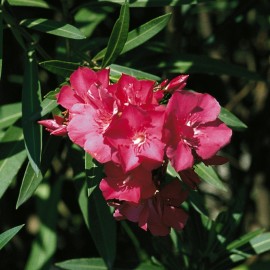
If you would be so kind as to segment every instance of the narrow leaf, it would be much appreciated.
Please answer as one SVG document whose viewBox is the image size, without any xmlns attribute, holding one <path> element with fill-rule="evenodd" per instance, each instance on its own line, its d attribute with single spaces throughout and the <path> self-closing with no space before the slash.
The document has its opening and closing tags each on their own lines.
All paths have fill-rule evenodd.
<svg viewBox="0 0 270 270">
<path fill-rule="evenodd" d="M 256 254 L 260 254 L 270 250 L 270 233 L 268 232 L 261 234 L 257 236 L 250 241 L 250 245 L 251 245 L 253 250 L 254 250 Z"/>
<path fill-rule="evenodd" d="M 2 68 L 3 52 L 3 20 L 2 11 L 0 8 L 0 78 L 1 80 Z"/>
<path fill-rule="evenodd" d="M 10 5 L 15 6 L 22 6 L 35 7 L 49 9 L 53 7 L 46 2 L 48 1 L 42 0 L 7 0 Z"/>
<path fill-rule="evenodd" d="M 116 78 L 117 79 L 124 73 L 135 77 L 139 79 L 141 79 L 156 80 L 154 81 L 160 80 L 160 77 L 154 75 L 149 73 L 144 72 L 139 70 L 126 67 L 118 65 L 112 64 L 108 67 L 110 67 L 110 74 L 111 76 Z"/>
<path fill-rule="evenodd" d="M 40 19 L 26 19 L 20 22 L 20 25 L 43 32 L 54 35 L 72 39 L 83 39 L 87 38 L 80 32 L 80 30 L 73 26 L 72 25 L 56 21 L 42 18 L 38 18 Z"/>
<path fill-rule="evenodd" d="M 129 26 L 129 6 L 126 0 L 124 6 L 123 4 L 120 11 L 120 15 L 116 22 L 114 26 L 108 43 L 107 50 L 102 63 L 102 67 L 105 67 L 109 65 L 115 61 L 115 60 L 121 52 L 124 47 L 125 43 L 127 39 Z"/>
<path fill-rule="evenodd" d="M 173 6 L 178 6 L 186 4 L 195 4 L 204 2 L 208 2 L 211 0 L 135 0 L 130 2 L 130 7 L 154 7 Z M 122 0 L 98 0 L 98 2 L 110 2 L 120 4 L 122 4 L 126 1 Z"/>
<path fill-rule="evenodd" d="M 57 263 L 55 265 L 61 269 L 70 270 L 107 270 L 107 269 L 106 265 L 102 259 L 103 258 L 81 258 L 79 259 L 73 259 Z"/>
<path fill-rule="evenodd" d="M 246 244 L 251 240 L 255 238 L 257 236 L 261 234 L 265 230 L 261 229 L 259 229 L 254 231 L 253 231 L 246 234 L 240 237 L 240 238 L 235 240 L 229 244 L 226 248 L 228 250 L 237 249 Z"/>
<path fill-rule="evenodd" d="M 201 162 L 201 163 L 195 165 L 194 167 L 195 171 L 199 176 L 201 179 L 210 184 L 222 190 L 226 191 L 226 189 L 222 182 L 212 167 L 208 166 Z"/>
<path fill-rule="evenodd" d="M 24 225 L 25 224 L 18 226 L 17 226 L 6 231 L 0 234 L 0 250 L 17 234 L 21 229 Z"/>
<path fill-rule="evenodd" d="M 57 137 L 49 137 L 49 138 L 43 150 L 41 164 L 41 171 L 42 172 L 37 175 L 35 173 L 30 163 L 28 163 L 23 179 L 20 189 L 20 190 L 16 206 L 17 209 L 19 207 L 29 199 L 34 193 L 37 188 L 40 184 L 44 177 L 50 165 L 54 155 L 56 152 L 61 138 Z"/>
<path fill-rule="evenodd" d="M 25 160 L 27 155 L 25 149 L 23 139 L 23 132 L 21 128 L 16 126 L 11 126 L 7 131 L 4 136 L 0 144 L 0 180 L 1 178 L 0 185 L 0 199 L 6 190 L 12 182 L 13 179 L 17 174 L 22 165 Z"/>
<path fill-rule="evenodd" d="M 41 62 L 39 64 L 40 66 L 54 74 L 64 77 L 64 78 L 69 77 L 72 72 L 80 66 L 80 64 L 79 63 L 67 62 L 56 60 L 51 60 L 47 61 Z"/>
<path fill-rule="evenodd" d="M 219 115 L 219 119 L 225 123 L 228 126 L 233 129 L 238 130 L 242 130 L 247 128 L 247 126 L 239 119 L 236 116 L 226 109 L 222 107 Z"/>
<path fill-rule="evenodd" d="M 41 99 L 41 93 L 40 84 L 38 78 L 37 64 L 35 58 L 34 51 L 29 51 L 27 59 L 25 61 L 25 67 L 24 80 L 22 94 L 22 107 L 23 129 L 25 144 L 29 160 L 32 167 L 36 174 L 38 174 L 40 170 L 40 161 L 41 149 L 42 135 L 41 128 L 35 121 L 31 120 L 32 115 L 37 112 L 41 111 L 41 105 L 40 107 Z"/>
<path fill-rule="evenodd" d="M 57 219 L 57 208 L 60 198 L 62 185 L 62 181 L 58 179 L 50 191 L 50 186 L 46 183 L 40 185 L 36 193 L 37 195 L 37 214 L 40 219 L 40 225 L 38 233 L 32 245 L 31 251 L 24 270 L 50 269 L 51 264 L 53 256 L 56 250 L 57 244 L 57 235 L 56 231 Z"/>
<path fill-rule="evenodd" d="M 125 44 L 123 49 L 120 54 L 123 54 L 137 47 L 145 42 L 150 39 L 162 30 L 167 24 L 171 16 L 171 14 L 166 14 L 155 18 L 150 21 L 131 31 L 128 34 L 127 40 Z M 107 48 L 105 48 L 96 55 L 93 59 L 94 61 L 102 59 L 105 55 Z"/>
<path fill-rule="evenodd" d="M 13 104 L 9 104 L 0 106 L 0 129 L 2 129 L 10 126 L 16 122 L 22 115 L 21 108 L 22 108 L 22 104 L 20 103 L 11 103 Z"/>
<path fill-rule="evenodd" d="M 250 71 L 246 69 L 239 66 L 228 63 L 222 60 L 211 58 L 207 56 L 201 55 L 186 54 L 182 54 L 173 57 L 173 59 L 167 59 L 156 66 L 159 68 L 163 68 L 172 73 L 204 73 L 218 75 L 226 75 L 245 78 L 249 80 L 262 80 L 262 77 L 258 73 Z"/>
</svg>

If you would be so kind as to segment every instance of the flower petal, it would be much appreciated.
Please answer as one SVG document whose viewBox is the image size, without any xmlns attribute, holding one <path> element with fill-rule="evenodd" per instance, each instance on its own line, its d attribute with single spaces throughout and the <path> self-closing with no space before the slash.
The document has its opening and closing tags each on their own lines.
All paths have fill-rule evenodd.
<svg viewBox="0 0 270 270">
<path fill-rule="evenodd" d="M 75 93 L 71 88 L 70 86 L 66 85 L 64 85 L 61 89 L 58 95 L 57 96 L 57 103 L 61 105 L 63 107 L 69 110 L 71 109 L 74 104 L 80 103 L 84 103 L 84 101 L 78 96 Z"/>
</svg>

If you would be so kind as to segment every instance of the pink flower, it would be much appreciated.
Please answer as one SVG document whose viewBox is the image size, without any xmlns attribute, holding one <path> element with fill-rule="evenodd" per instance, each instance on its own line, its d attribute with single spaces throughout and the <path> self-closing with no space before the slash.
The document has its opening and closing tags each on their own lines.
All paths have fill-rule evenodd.
<svg viewBox="0 0 270 270">
<path fill-rule="evenodd" d="M 166 109 L 165 128 L 165 135 L 167 143 L 167 148 L 166 153 L 176 171 L 184 170 L 192 167 L 194 163 L 194 157 L 198 157 L 203 160 L 211 159 L 222 147 L 229 143 L 231 137 L 232 131 L 222 122 L 218 118 L 220 110 L 220 106 L 216 100 L 210 95 L 191 92 L 182 90 L 174 92 L 174 93 L 169 101 Z"/>
<path fill-rule="evenodd" d="M 152 173 L 140 166 L 129 172 L 125 174 L 122 170 L 121 167 L 117 166 L 111 162 L 105 164 L 104 169 L 107 177 L 102 180 L 100 184 L 100 188 L 102 192 L 105 199 L 108 200 L 116 199 L 120 201 L 124 200 L 133 203 L 137 204 L 142 199 L 146 199 L 153 196 L 156 190 L 156 188 L 152 180 Z"/>
<path fill-rule="evenodd" d="M 67 128 L 66 119 L 62 117 L 55 115 L 54 114 L 54 119 L 42 120 L 38 121 L 39 124 L 43 125 L 46 129 L 46 130 L 50 132 L 51 135 L 59 136 L 63 136 L 67 134 Z"/>
<path fill-rule="evenodd" d="M 156 193 L 152 198 L 143 201 L 138 205 L 131 204 L 127 202 L 120 204 L 117 208 L 114 215 L 116 219 L 120 220 L 125 218 L 133 222 L 137 222 L 140 227 L 145 230 L 148 230 L 154 235 L 164 236 L 170 233 L 170 229 L 173 228 L 177 230 L 182 230 L 186 222 L 187 218 L 187 214 L 179 207 L 183 201 L 187 198 L 187 192 L 183 190 L 179 181 L 178 180 L 174 180 L 161 189 L 161 191 Z"/>
<path fill-rule="evenodd" d="M 141 164 L 150 170 L 159 167 L 163 161 L 165 144 L 162 141 L 162 133 L 164 118 L 164 111 L 163 106 L 156 110 L 145 111 L 138 107 L 133 105 L 130 105 L 125 108 L 119 117 L 115 117 L 106 131 L 104 135 L 105 137 L 105 142 L 113 147 L 116 152 L 114 161 L 120 163 L 124 171 L 127 172 L 137 167 Z"/>
</svg>

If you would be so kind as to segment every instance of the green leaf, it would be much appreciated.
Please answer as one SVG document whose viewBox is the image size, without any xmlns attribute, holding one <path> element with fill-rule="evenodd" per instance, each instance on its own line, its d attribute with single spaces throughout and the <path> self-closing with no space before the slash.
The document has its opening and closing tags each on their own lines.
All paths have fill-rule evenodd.
<svg viewBox="0 0 270 270">
<path fill-rule="evenodd" d="M 27 152 L 28 157 L 31 165 L 36 174 L 38 174 L 40 170 L 40 166 L 42 134 L 40 125 L 37 124 L 36 121 L 31 120 L 32 115 L 37 112 L 41 111 L 41 105 L 40 107 L 41 99 L 41 93 L 40 84 L 38 79 L 38 75 L 37 64 L 35 58 L 35 52 L 31 50 L 28 52 L 28 56 L 25 62 L 25 67 L 24 80 L 22 92 L 22 111 L 23 129 L 25 144 Z"/>
<path fill-rule="evenodd" d="M 78 12 L 76 13 L 74 17 L 76 24 L 80 30 L 86 37 L 90 37 L 98 25 L 99 24 L 105 19 L 109 11 L 112 11 L 112 9 L 108 9 L 108 7 L 91 7 L 91 9 L 85 8 L 79 8 Z"/>
<path fill-rule="evenodd" d="M 118 65 L 112 64 L 110 66 L 110 74 L 111 76 L 116 78 L 117 79 L 124 73 L 135 77 L 139 79 L 143 79 L 156 80 L 154 81 L 160 80 L 160 77 L 135 69 L 130 68 Z"/>
<path fill-rule="evenodd" d="M 196 4 L 204 2 L 208 2 L 212 0 L 135 0 L 130 2 L 130 7 L 155 7 L 172 6 L 178 6 L 186 4 Z M 126 1 L 122 0 L 98 0 L 98 2 L 110 2 L 120 4 L 122 4 Z"/>
<path fill-rule="evenodd" d="M 134 269 L 135 270 L 161 270 L 165 269 L 164 267 L 151 264 L 152 263 L 141 263 L 139 266 Z"/>
<path fill-rule="evenodd" d="M 81 258 L 79 259 L 73 259 L 61 262 L 55 264 L 56 266 L 62 269 L 69 270 L 107 270 L 106 264 L 104 262 L 102 258 Z"/>
<path fill-rule="evenodd" d="M 22 108 L 22 104 L 20 103 L 11 103 L 13 104 L 9 104 L 0 106 L 0 129 L 2 129 L 10 126 L 16 122 L 22 115 L 21 108 Z"/>
<path fill-rule="evenodd" d="M 48 9 L 52 8 L 52 6 L 48 4 L 45 0 L 7 0 L 10 5 L 15 6 L 22 6 L 35 7 Z"/>
<path fill-rule="evenodd" d="M 210 184 L 222 190 L 226 191 L 226 189 L 222 182 L 212 167 L 208 166 L 201 162 L 201 163 L 195 165 L 194 168 L 195 172 L 198 174 L 201 179 Z"/>
<path fill-rule="evenodd" d="M 11 126 L 7 131 L 1 141 L 0 146 L 0 180 L 1 178 L 0 185 L 0 199 L 6 190 L 12 182 L 13 178 L 17 175 L 18 172 L 25 160 L 27 155 L 25 149 L 23 139 L 23 132 L 21 128 L 16 126 Z"/>
<path fill-rule="evenodd" d="M 21 229 L 24 225 L 25 224 L 18 226 L 17 226 L 6 231 L 0 234 L 0 250 L 17 234 Z"/>
<path fill-rule="evenodd" d="M 61 138 L 55 137 L 49 137 L 49 138 L 43 150 L 41 164 L 41 171 L 42 172 L 37 175 L 35 173 L 31 165 L 28 163 L 23 179 L 20 189 L 19 195 L 18 198 L 16 205 L 16 209 L 19 207 L 29 199 L 34 193 L 37 188 L 40 184 L 44 177 L 50 165 L 54 155 L 56 152 Z"/>
<path fill-rule="evenodd" d="M 83 176 L 84 175 L 80 175 L 80 178 L 76 180 L 76 184 L 78 188 L 79 192 L 79 203 L 84 219 L 99 252 L 106 264 L 109 269 L 112 269 L 113 264 L 115 259 L 116 251 L 116 226 L 115 221 L 106 202 L 103 197 L 101 192 L 98 187 L 98 185 L 102 178 L 102 169 L 101 165 L 96 165 L 88 154 L 86 154 L 85 162 L 86 176 L 87 176 L 86 181 Z"/>
<path fill-rule="evenodd" d="M 222 107 L 219 115 L 219 119 L 225 123 L 226 125 L 235 130 L 242 130 L 247 128 L 247 126 L 239 119 L 236 116 L 226 109 Z"/>
<path fill-rule="evenodd" d="M 127 39 L 129 26 L 129 6 L 127 1 L 125 1 L 124 6 L 123 4 L 120 11 L 120 15 L 116 22 L 114 26 L 108 42 L 107 50 L 102 63 L 102 67 L 105 67 L 109 65 L 114 62 L 123 49 Z"/>
<path fill-rule="evenodd" d="M 250 80 L 262 80 L 262 77 L 258 73 L 250 71 L 242 67 L 225 62 L 222 60 L 211 58 L 207 56 L 202 55 L 184 54 L 179 55 L 175 55 L 172 59 L 167 59 L 159 64 L 158 68 L 166 69 L 168 72 L 175 73 L 204 73 L 218 75 L 227 75 L 231 76 L 240 77 Z"/>
<path fill-rule="evenodd" d="M 262 233 L 265 230 L 261 229 L 260 229 L 253 231 L 246 234 L 242 236 L 238 239 L 235 240 L 228 245 L 227 245 L 226 249 L 228 250 L 237 249 L 246 244 L 251 240 Z"/>
<path fill-rule="evenodd" d="M 51 60 L 47 61 L 41 62 L 39 64 L 40 66 L 54 74 L 61 76 L 65 78 L 70 76 L 72 72 L 80 66 L 80 64 L 78 63 L 68 62 L 57 60 Z"/>
<path fill-rule="evenodd" d="M 256 254 L 260 254 L 270 250 L 270 233 L 268 232 L 261 234 L 257 236 L 251 240 L 250 241 L 250 245 L 251 245 L 253 250 L 254 250 Z"/>
<path fill-rule="evenodd" d="M 2 71 L 2 67 L 3 51 L 3 20 L 2 11 L 0 8 L 0 80 L 1 78 Z"/>
<path fill-rule="evenodd" d="M 120 54 L 122 54 L 131 50 L 137 47 L 145 42 L 150 39 L 162 30 L 167 24 L 171 16 L 171 14 L 165 14 L 154 19 L 129 32 L 128 35 L 127 40 L 125 44 L 123 49 Z M 96 55 L 93 59 L 94 61 L 102 59 L 105 55 L 107 48 L 105 48 Z"/>
<path fill-rule="evenodd" d="M 26 19 L 20 22 L 20 25 L 43 32 L 54 35 L 72 39 L 83 39 L 87 38 L 80 32 L 80 30 L 73 26 L 72 25 L 56 21 L 42 18 L 38 18 L 40 19 Z"/>
<path fill-rule="evenodd" d="M 57 180 L 51 189 L 47 182 L 40 185 L 36 192 L 37 196 L 37 215 L 40 220 L 40 225 L 38 233 L 32 245 L 31 251 L 24 269 L 26 270 L 49 269 L 51 268 L 52 259 L 57 247 L 57 235 L 56 231 L 57 219 L 58 212 L 57 207 L 60 199 L 62 184 L 61 180 L 57 179 Z"/>
</svg>

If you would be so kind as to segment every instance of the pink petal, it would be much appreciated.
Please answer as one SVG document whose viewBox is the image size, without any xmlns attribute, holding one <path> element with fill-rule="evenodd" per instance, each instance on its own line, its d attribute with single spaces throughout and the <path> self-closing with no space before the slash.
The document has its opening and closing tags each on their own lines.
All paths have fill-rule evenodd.
<svg viewBox="0 0 270 270">
<path fill-rule="evenodd" d="M 229 143 L 231 138 L 232 132 L 233 131 L 229 128 L 222 122 L 218 119 L 214 121 L 203 125 L 202 125 L 197 128 L 197 133 L 196 137 L 199 141 L 199 145 L 197 149 L 196 150 L 197 154 L 203 159 L 208 159 L 210 158 L 218 152 L 221 148 Z"/>
<path fill-rule="evenodd" d="M 119 156 L 121 161 L 121 165 L 125 173 L 139 166 L 140 164 L 139 159 L 135 154 L 134 150 L 132 146 L 119 146 L 118 148 Z"/>
<path fill-rule="evenodd" d="M 167 152 L 166 152 L 168 157 L 171 162 L 172 165 L 177 172 L 183 170 L 187 169 L 192 167 L 194 163 L 194 159 L 192 153 L 191 148 L 181 141 L 180 140 L 176 148 L 172 146 L 170 146 L 167 148 Z"/>
<path fill-rule="evenodd" d="M 108 87 L 109 83 L 109 77 L 110 69 L 103 69 L 97 72 L 96 73 L 98 80 L 105 88 Z"/>
<path fill-rule="evenodd" d="M 57 97 L 57 103 L 64 107 L 65 108 L 69 110 L 71 109 L 74 104 L 80 103 L 84 103 L 84 101 L 78 96 L 75 93 L 71 88 L 70 86 L 66 85 L 64 85 L 61 89 Z"/>
<path fill-rule="evenodd" d="M 191 188 L 195 190 L 196 189 L 198 184 L 201 182 L 199 177 L 198 176 L 194 171 L 192 168 L 190 169 L 184 170 L 179 172 L 179 174 L 183 182 L 185 183 Z"/>
<path fill-rule="evenodd" d="M 86 67 L 81 67 L 79 68 L 71 74 L 70 78 L 70 82 L 72 87 L 75 91 L 80 97 L 84 97 L 92 84 L 97 81 L 97 76 L 95 72 L 91 69 Z"/>
</svg>

